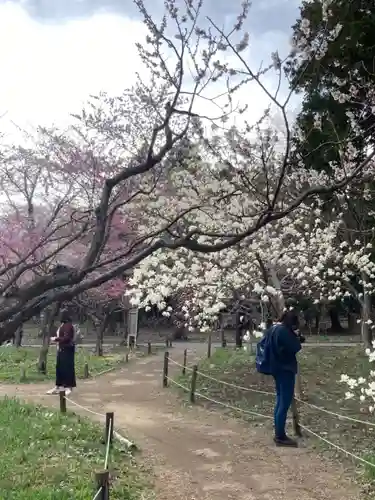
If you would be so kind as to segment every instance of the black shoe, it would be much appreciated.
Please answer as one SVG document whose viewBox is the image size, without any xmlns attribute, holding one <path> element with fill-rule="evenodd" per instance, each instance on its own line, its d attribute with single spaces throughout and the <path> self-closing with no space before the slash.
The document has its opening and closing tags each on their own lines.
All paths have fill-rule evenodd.
<svg viewBox="0 0 375 500">
<path fill-rule="evenodd" d="M 298 447 L 298 443 L 294 440 L 286 436 L 282 438 L 275 437 L 274 440 L 276 446 L 283 447 Z"/>
</svg>

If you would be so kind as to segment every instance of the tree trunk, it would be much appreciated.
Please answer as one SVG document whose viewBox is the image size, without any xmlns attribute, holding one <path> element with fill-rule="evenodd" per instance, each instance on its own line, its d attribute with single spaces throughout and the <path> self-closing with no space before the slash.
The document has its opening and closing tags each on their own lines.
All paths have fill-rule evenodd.
<svg viewBox="0 0 375 500">
<path fill-rule="evenodd" d="M 15 333 L 14 342 L 15 347 L 19 348 L 20 347 L 22 346 L 23 330 L 23 326 L 21 325 L 16 331 Z"/>
<path fill-rule="evenodd" d="M 38 365 L 38 371 L 43 374 L 47 374 L 47 357 L 49 349 L 50 342 L 50 338 L 54 332 L 55 328 L 55 320 L 60 311 L 61 303 L 53 303 L 45 312 L 41 328 L 42 346 L 39 354 Z"/>
<path fill-rule="evenodd" d="M 103 345 L 104 335 L 107 328 L 110 322 L 110 315 L 111 314 L 107 313 L 104 318 L 103 322 L 102 323 L 97 331 L 96 348 L 96 352 L 97 356 L 103 356 Z"/>
<path fill-rule="evenodd" d="M 127 344 L 128 330 L 127 311 L 124 307 L 123 312 L 123 324 L 121 345 L 125 345 Z"/>
<path fill-rule="evenodd" d="M 236 348 L 242 348 L 242 327 L 240 319 L 241 315 L 242 314 L 238 311 L 236 314 L 236 327 L 235 336 Z"/>
<path fill-rule="evenodd" d="M 321 312 L 321 308 L 319 305 L 319 308 L 316 313 L 315 316 L 315 327 L 317 334 L 319 334 L 320 328 L 320 322 L 322 314 Z"/>
<path fill-rule="evenodd" d="M 354 334 L 356 329 L 355 316 L 353 313 L 349 312 L 347 316 L 348 327 L 349 333 L 350 333 Z"/>
<path fill-rule="evenodd" d="M 334 307 L 329 309 L 329 314 L 331 321 L 331 331 L 334 332 L 340 332 L 344 329 L 343 328 L 341 325 L 337 308 Z"/>
<path fill-rule="evenodd" d="M 270 267 L 269 271 L 273 288 L 275 288 L 277 292 L 277 294 L 273 297 L 275 304 L 275 308 L 277 313 L 278 319 L 280 318 L 285 308 L 285 299 L 283 293 L 281 289 L 281 284 L 276 272 L 274 268 Z"/>
<path fill-rule="evenodd" d="M 366 284 L 367 279 L 366 275 L 362 274 L 363 288 L 363 301 L 361 301 L 361 337 L 364 344 L 366 348 L 372 348 L 372 331 L 369 327 L 367 322 L 370 318 L 371 306 L 371 299 L 367 291 Z"/>
</svg>

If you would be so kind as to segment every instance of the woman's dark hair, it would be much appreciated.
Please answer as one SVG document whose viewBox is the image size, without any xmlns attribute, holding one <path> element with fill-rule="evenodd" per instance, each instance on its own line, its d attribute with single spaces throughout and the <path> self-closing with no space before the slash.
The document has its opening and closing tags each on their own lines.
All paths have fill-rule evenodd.
<svg viewBox="0 0 375 500">
<path fill-rule="evenodd" d="M 291 310 L 284 311 L 279 320 L 279 322 L 283 324 L 287 327 L 294 329 L 297 329 L 299 325 L 299 320 L 298 313 L 293 309 Z"/>
<path fill-rule="evenodd" d="M 70 314 L 69 316 L 69 311 L 65 310 L 64 309 L 61 313 L 61 317 L 60 318 L 62 323 L 71 323 L 72 321 Z"/>
</svg>

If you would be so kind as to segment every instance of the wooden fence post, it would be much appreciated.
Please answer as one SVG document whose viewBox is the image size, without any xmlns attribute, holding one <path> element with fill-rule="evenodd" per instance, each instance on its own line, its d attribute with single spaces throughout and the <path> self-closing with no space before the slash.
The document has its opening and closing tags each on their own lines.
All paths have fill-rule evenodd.
<svg viewBox="0 0 375 500">
<path fill-rule="evenodd" d="M 148 355 L 151 355 L 152 353 L 152 349 L 151 342 L 148 342 Z"/>
<path fill-rule="evenodd" d="M 89 367 L 87 361 L 84 365 L 84 371 L 83 375 L 84 379 L 90 378 L 89 377 Z"/>
<path fill-rule="evenodd" d="M 293 397 L 292 403 L 291 406 L 293 421 L 293 426 L 294 434 L 298 437 L 302 437 L 302 433 L 301 428 L 299 422 L 299 415 L 297 403 L 296 399 Z"/>
<path fill-rule="evenodd" d="M 226 347 L 226 344 L 225 331 L 221 320 L 220 327 L 220 331 L 221 345 L 223 348 Z"/>
<path fill-rule="evenodd" d="M 187 358 L 187 349 L 184 350 L 183 358 L 183 362 L 182 375 L 186 375 Z"/>
<path fill-rule="evenodd" d="M 114 412 L 106 412 L 105 432 L 105 442 L 107 445 L 108 439 L 111 444 L 113 443 L 114 425 Z"/>
<path fill-rule="evenodd" d="M 59 392 L 60 406 L 60 412 L 62 413 L 66 413 L 67 409 L 66 404 L 66 399 L 65 390 L 63 390 Z"/>
<path fill-rule="evenodd" d="M 168 387 L 168 373 L 169 357 L 169 353 L 167 350 L 164 354 L 164 358 L 163 377 L 163 386 L 164 388 Z"/>
<path fill-rule="evenodd" d="M 98 500 L 109 500 L 109 492 L 110 494 L 109 487 L 110 489 L 109 482 L 109 472 L 107 469 L 106 471 L 98 472 L 95 474 L 96 482 L 96 492 L 100 489 L 101 489 L 101 493 L 97 499 Z"/>
<path fill-rule="evenodd" d="M 208 337 L 207 354 L 207 358 L 210 358 L 211 356 L 212 339 L 212 334 L 210 333 Z"/>
<path fill-rule="evenodd" d="M 298 367 L 298 371 L 296 375 L 296 395 L 299 399 L 304 400 L 306 399 L 304 392 L 303 392 L 301 375 L 300 370 Z"/>
<path fill-rule="evenodd" d="M 129 359 L 129 353 L 126 353 L 125 360 L 126 363 L 128 363 Z"/>
<path fill-rule="evenodd" d="M 20 381 L 23 382 L 26 380 L 26 369 L 25 365 L 22 365 L 20 371 Z"/>
<path fill-rule="evenodd" d="M 190 401 L 191 403 L 195 403 L 195 399 L 196 383 L 197 379 L 198 367 L 197 365 L 194 365 L 192 373 L 191 383 L 190 394 Z"/>
</svg>

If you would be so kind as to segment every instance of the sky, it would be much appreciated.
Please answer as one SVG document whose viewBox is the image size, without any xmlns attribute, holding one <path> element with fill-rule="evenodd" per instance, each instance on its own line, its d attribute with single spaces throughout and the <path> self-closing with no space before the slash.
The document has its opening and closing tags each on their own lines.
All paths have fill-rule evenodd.
<svg viewBox="0 0 375 500">
<path fill-rule="evenodd" d="M 96 94 L 103 90 L 116 95 L 134 82 L 136 71 L 142 69 L 134 43 L 143 40 L 146 32 L 139 13 L 132 0 L 0 0 L 0 65 L 2 74 L 0 81 L 0 101 L 1 131 L 7 130 L 12 122 L 23 128 L 40 124 L 66 124 L 69 120 L 69 113 L 78 111 L 90 94 Z M 250 32 L 250 42 L 251 50 L 247 55 L 255 65 L 262 60 L 269 61 L 271 52 L 277 49 L 286 54 L 291 33 L 291 27 L 298 15 L 299 0 L 253 0 L 247 27 Z M 238 12 L 239 0 L 205 0 L 203 11 L 221 25 L 229 25 Z M 257 90 L 246 90 L 245 97 L 249 104 L 249 109 L 260 110 L 264 107 L 264 101 Z M 145 4 L 156 18 L 161 18 L 163 11 L 163 0 L 144 0 Z"/>
</svg>

